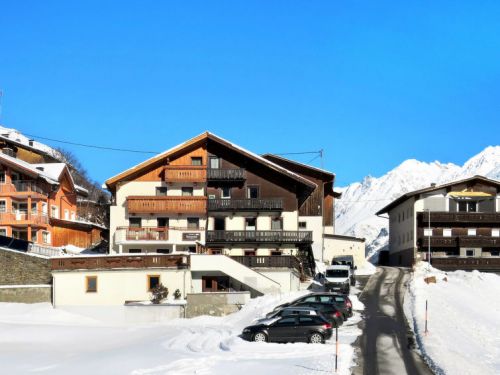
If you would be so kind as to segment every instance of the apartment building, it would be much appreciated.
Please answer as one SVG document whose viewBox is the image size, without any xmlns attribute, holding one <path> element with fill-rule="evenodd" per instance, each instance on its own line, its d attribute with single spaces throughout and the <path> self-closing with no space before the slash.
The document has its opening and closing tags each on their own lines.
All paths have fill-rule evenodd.
<svg viewBox="0 0 500 375">
<path fill-rule="evenodd" d="M 438 186 L 434 185 L 430 187 L 405 194 L 379 211 L 376 215 L 389 214 L 389 263 L 395 265 L 411 266 L 416 260 L 429 258 L 428 252 L 433 266 L 444 269 L 461 269 L 500 270 L 500 182 L 479 176 L 469 178 Z"/>
<path fill-rule="evenodd" d="M 56 246 L 73 245 L 81 247 L 87 247 L 100 241 L 102 227 L 80 220 L 78 216 L 76 204 L 77 196 L 86 196 L 87 191 L 75 184 L 67 167 L 64 163 L 29 163 L 17 157 L 17 150 L 5 144 L 0 156 L 0 235 L 30 241 L 37 245 Z"/>
</svg>

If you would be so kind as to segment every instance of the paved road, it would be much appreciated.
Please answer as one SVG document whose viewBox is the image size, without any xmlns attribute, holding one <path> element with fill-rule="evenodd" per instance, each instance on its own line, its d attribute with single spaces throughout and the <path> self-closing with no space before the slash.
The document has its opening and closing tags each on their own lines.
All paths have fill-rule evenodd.
<svg viewBox="0 0 500 375">
<path fill-rule="evenodd" d="M 378 267 L 376 273 L 369 278 L 360 279 L 362 286 L 366 283 L 359 299 L 365 304 L 365 319 L 360 324 L 364 332 L 358 341 L 359 349 L 359 356 L 358 365 L 354 370 L 354 375 L 431 375 L 432 372 L 414 349 L 414 341 L 412 331 L 407 325 L 403 309 L 403 299 L 406 288 L 405 284 L 409 278 L 409 271 L 401 268 L 383 267 Z"/>
</svg>

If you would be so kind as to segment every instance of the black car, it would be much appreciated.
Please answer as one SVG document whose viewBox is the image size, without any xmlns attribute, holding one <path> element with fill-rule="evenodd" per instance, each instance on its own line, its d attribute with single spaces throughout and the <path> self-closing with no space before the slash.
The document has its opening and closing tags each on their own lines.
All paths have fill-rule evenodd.
<svg viewBox="0 0 500 375">
<path fill-rule="evenodd" d="M 287 316 L 276 319 L 272 319 L 265 323 L 264 322 L 244 328 L 241 337 L 246 340 L 260 342 L 298 342 L 323 343 L 332 336 L 332 325 L 324 318 L 320 316 Z"/>
<path fill-rule="evenodd" d="M 322 316 L 332 324 L 334 328 L 339 327 L 343 324 L 344 320 L 345 320 L 344 315 L 338 307 L 332 304 L 325 304 L 318 302 L 303 302 L 293 305 L 294 306 L 300 308 L 307 308 L 314 309 L 319 312 L 317 313 Z"/>
<path fill-rule="evenodd" d="M 281 309 L 288 306 L 297 305 L 303 303 L 317 303 L 329 305 L 333 305 L 339 309 L 343 316 L 344 320 L 353 315 L 352 308 L 352 304 L 348 296 L 341 294 L 332 293 L 326 292 L 328 293 L 313 293 L 309 294 L 287 303 L 277 306 L 274 310 Z"/>
</svg>

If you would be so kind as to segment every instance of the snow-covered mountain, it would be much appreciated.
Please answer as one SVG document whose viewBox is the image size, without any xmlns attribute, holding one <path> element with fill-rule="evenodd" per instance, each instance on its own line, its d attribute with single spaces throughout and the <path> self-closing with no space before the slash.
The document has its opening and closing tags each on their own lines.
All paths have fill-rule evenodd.
<svg viewBox="0 0 500 375">
<path fill-rule="evenodd" d="M 443 164 L 437 161 L 430 163 L 421 162 L 414 159 L 407 160 L 383 176 L 378 178 L 367 176 L 359 183 L 354 183 L 346 187 L 335 189 L 342 192 L 342 198 L 336 201 L 336 233 L 366 238 L 368 256 L 376 256 L 380 250 L 388 245 L 388 220 L 375 216 L 375 212 L 405 193 L 430 186 L 432 183 L 441 184 L 460 179 L 478 175 L 500 180 L 500 146 L 490 146 L 469 160 L 462 167 L 451 163 Z"/>
</svg>

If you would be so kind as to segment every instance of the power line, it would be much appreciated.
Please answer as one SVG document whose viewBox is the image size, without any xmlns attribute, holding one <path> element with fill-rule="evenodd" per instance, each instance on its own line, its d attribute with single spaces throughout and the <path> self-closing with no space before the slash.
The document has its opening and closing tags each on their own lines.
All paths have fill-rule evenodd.
<svg viewBox="0 0 500 375">
<path fill-rule="evenodd" d="M 159 152 L 153 151 L 147 151 L 127 149 L 110 147 L 93 145 L 79 143 L 68 141 L 61 140 L 50 138 L 34 135 L 32 134 L 24 133 L 25 135 L 35 139 L 49 140 L 49 141 L 78 146 L 83 147 L 106 150 L 124 152 L 138 153 L 149 154 L 159 154 Z"/>
<path fill-rule="evenodd" d="M 277 156 L 284 155 L 294 155 L 311 154 L 319 154 L 323 151 L 321 150 L 317 151 L 313 151 L 297 152 L 277 153 L 272 153 L 275 155 L 279 155 Z"/>
</svg>

